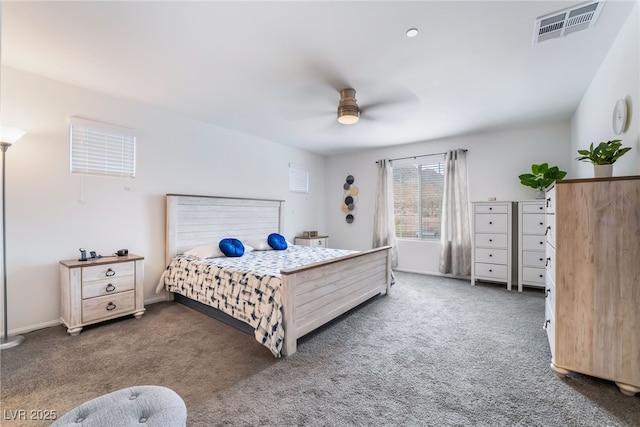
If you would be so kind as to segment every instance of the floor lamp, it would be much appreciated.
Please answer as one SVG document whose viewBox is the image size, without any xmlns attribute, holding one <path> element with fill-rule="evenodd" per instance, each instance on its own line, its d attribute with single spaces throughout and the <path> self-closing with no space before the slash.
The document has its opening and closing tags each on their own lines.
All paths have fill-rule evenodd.
<svg viewBox="0 0 640 427">
<path fill-rule="evenodd" d="M 24 341 L 24 337 L 19 335 L 11 337 L 8 336 L 8 315 L 7 292 L 7 273 L 6 250 L 6 231 L 5 188 L 5 157 L 7 149 L 20 138 L 25 134 L 25 131 L 0 125 L 0 148 L 2 152 L 2 223 L 3 265 L 3 283 L 4 325 L 4 332 L 0 342 L 0 350 L 8 349 L 17 346 Z"/>
</svg>

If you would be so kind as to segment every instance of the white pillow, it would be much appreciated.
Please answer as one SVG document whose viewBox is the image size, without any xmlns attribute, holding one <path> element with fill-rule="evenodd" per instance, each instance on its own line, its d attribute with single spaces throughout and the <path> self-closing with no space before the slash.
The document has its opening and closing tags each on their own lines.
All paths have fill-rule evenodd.
<svg viewBox="0 0 640 427">
<path fill-rule="evenodd" d="M 216 244 L 211 244 L 199 246 L 193 248 L 183 253 L 185 255 L 193 256 L 202 259 L 206 258 L 210 258 L 223 257 L 224 255 L 220 249 L 218 243 L 214 243 Z"/>
<path fill-rule="evenodd" d="M 244 247 L 249 246 L 258 251 L 272 250 L 273 249 L 268 243 L 266 238 L 263 239 L 257 239 L 249 240 L 242 243 L 246 246 Z"/>
</svg>

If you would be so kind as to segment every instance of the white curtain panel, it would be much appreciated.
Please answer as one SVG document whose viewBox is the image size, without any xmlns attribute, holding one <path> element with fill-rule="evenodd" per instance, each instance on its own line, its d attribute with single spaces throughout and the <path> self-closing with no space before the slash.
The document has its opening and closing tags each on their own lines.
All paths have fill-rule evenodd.
<svg viewBox="0 0 640 427">
<path fill-rule="evenodd" d="M 451 274 L 457 276 L 468 276 L 471 272 L 471 241 L 467 173 L 466 150 L 449 150 L 445 155 L 443 201 L 441 221 L 441 247 L 439 267 L 439 271 L 444 274 Z"/>
<path fill-rule="evenodd" d="M 397 266 L 397 248 L 395 232 L 394 206 L 393 197 L 393 174 L 390 160 L 381 160 L 377 161 L 378 175 L 374 216 L 374 229 L 372 247 L 391 246 L 391 264 L 392 268 Z"/>
</svg>

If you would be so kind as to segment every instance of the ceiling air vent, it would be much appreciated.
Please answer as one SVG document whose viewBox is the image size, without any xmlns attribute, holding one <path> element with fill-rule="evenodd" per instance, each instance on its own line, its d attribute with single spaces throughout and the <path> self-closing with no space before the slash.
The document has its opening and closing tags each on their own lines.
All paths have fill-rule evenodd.
<svg viewBox="0 0 640 427">
<path fill-rule="evenodd" d="M 596 1 L 583 4 L 547 15 L 536 19 L 534 30 L 534 38 L 533 42 L 536 43 L 550 39 L 561 37 L 574 32 L 590 28 L 594 26 L 603 6 L 604 1 Z"/>
</svg>

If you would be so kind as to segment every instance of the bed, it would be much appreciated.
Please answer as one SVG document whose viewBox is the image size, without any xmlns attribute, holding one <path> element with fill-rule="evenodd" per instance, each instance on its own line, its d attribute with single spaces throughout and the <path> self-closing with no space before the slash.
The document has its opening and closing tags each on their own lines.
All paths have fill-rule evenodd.
<svg viewBox="0 0 640 427">
<path fill-rule="evenodd" d="M 298 339 L 375 296 L 388 293 L 391 285 L 390 246 L 363 251 L 345 251 L 326 249 L 332 256 L 320 255 L 323 259 L 308 258 L 308 263 L 297 262 L 292 266 L 283 264 L 275 274 L 240 270 L 237 266 L 218 266 L 209 259 L 200 259 L 184 255 L 190 249 L 231 237 L 246 242 L 262 239 L 273 233 L 282 233 L 284 201 L 276 200 L 170 194 L 166 196 L 166 269 L 157 288 L 168 292 L 168 297 L 201 311 L 232 324 L 249 333 L 254 333 L 258 342 L 268 347 L 275 356 L 290 356 L 296 352 Z M 252 294 L 244 304 L 263 304 L 260 312 L 268 312 L 268 320 L 259 322 L 236 309 L 230 310 L 220 304 L 221 298 L 212 298 L 223 275 L 234 282 L 234 290 L 229 292 Z M 322 249 L 302 247 L 289 244 L 285 251 L 252 251 L 238 258 L 222 260 L 227 263 L 233 260 L 248 260 L 256 256 L 265 256 L 267 252 L 293 257 L 303 249 L 318 253 Z M 187 275 L 195 272 L 200 293 L 185 285 Z M 257 283 L 257 287 L 244 288 L 237 284 L 254 286 L 250 282 Z M 265 307 L 265 300 L 274 306 Z M 264 333 L 265 328 L 272 336 Z"/>
</svg>

